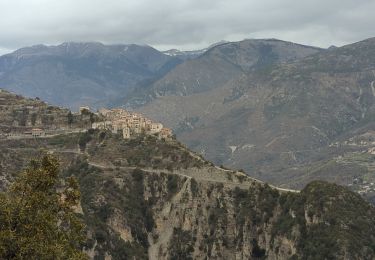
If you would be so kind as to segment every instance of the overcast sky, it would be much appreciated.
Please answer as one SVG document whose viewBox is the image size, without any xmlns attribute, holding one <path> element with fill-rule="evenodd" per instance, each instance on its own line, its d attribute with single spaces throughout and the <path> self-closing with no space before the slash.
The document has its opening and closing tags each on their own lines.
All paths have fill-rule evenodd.
<svg viewBox="0 0 375 260">
<path fill-rule="evenodd" d="M 294 42 L 323 47 L 334 45 L 339 46 L 375 36 L 375 0 L 0 0 L 0 54 L 25 46 L 39 44 L 57 44 L 68 41 L 99 41 L 105 43 L 129 43 L 148 44 L 163 50 L 171 48 L 188 49 L 198 49 L 221 40 L 237 41 L 247 38 L 277 38 Z"/>
</svg>

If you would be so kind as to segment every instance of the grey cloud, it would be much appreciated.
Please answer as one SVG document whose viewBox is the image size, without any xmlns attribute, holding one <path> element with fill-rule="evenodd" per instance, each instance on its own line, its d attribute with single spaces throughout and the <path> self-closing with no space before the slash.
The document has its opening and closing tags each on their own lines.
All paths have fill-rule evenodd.
<svg viewBox="0 0 375 260">
<path fill-rule="evenodd" d="M 316 0 L 312 1 L 300 0 L 178 0 L 66 0 L 62 1 L 50 0 L 0 0 L 0 52 L 38 43 L 55 44 L 66 41 L 100 41 L 106 43 L 139 43 L 148 44 L 161 48 L 173 47 L 180 48 L 199 48 L 220 40 L 240 40 L 244 38 L 279 38 L 296 42 L 326 47 L 332 44 L 339 45 L 353 42 L 375 36 L 375 17 L 373 13 L 375 6 L 375 0 Z"/>
</svg>

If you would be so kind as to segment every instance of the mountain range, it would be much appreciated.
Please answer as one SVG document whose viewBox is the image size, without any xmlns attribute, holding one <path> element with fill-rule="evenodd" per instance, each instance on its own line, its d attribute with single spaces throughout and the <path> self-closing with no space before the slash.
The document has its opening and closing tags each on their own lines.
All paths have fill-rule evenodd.
<svg viewBox="0 0 375 260">
<path fill-rule="evenodd" d="M 256 40 L 250 39 L 238 42 L 222 42 L 204 50 L 191 52 L 169 51 L 162 53 L 148 46 L 128 45 L 107 46 L 97 43 L 67 43 L 57 46 L 37 46 L 22 49 L 0 57 L 0 85 L 15 92 L 31 96 L 39 96 L 54 104 L 61 104 L 75 108 L 86 103 L 98 108 L 102 105 L 121 106 L 135 110 L 172 128 L 179 139 L 214 163 L 237 169 L 243 169 L 247 174 L 280 186 L 300 189 L 313 179 L 326 180 L 349 186 L 356 191 L 369 195 L 370 199 L 374 196 L 374 178 L 375 161 L 373 149 L 375 137 L 374 121 L 375 39 L 370 39 L 345 46 L 324 49 L 273 39 Z"/>
<path fill-rule="evenodd" d="M 76 110 L 81 105 L 87 105 L 95 107 L 106 104 L 110 100 L 115 99 L 120 95 L 127 95 L 136 85 L 148 80 L 160 77 L 181 61 L 180 59 L 166 55 L 149 46 L 144 46 L 132 44 L 106 45 L 94 42 L 84 43 L 68 42 L 57 46 L 38 45 L 30 47 L 26 47 L 0 57 L 0 87 L 31 97 L 38 97 L 53 104 L 68 106 Z"/>
<path fill-rule="evenodd" d="M 75 176 L 79 182 L 81 197 L 79 205 L 75 210 L 85 224 L 85 241 L 81 249 L 92 259 L 277 259 L 373 259 L 375 255 L 375 208 L 355 193 L 342 186 L 314 180 L 301 191 L 289 191 L 272 186 L 248 176 L 244 172 L 218 167 L 192 151 L 175 139 L 165 140 L 152 135 L 140 134 L 132 139 L 124 139 L 122 135 L 103 130 L 90 129 L 90 122 L 96 120 L 94 114 L 87 111 L 80 113 L 72 113 L 67 109 L 51 106 L 37 99 L 29 99 L 4 91 L 0 91 L 0 191 L 6 190 L 31 159 L 47 153 L 58 158 L 60 163 L 60 176 L 65 177 Z M 42 123 L 45 131 L 53 131 L 50 135 L 35 137 L 9 134 L 25 131 Z"/>
<path fill-rule="evenodd" d="M 216 163 L 239 169 L 243 168 L 248 174 L 279 185 L 300 188 L 313 179 L 324 179 L 347 185 L 353 185 L 353 181 L 359 178 L 373 184 L 372 166 L 374 159 L 370 151 L 372 147 L 374 109 L 375 51 L 375 38 L 337 48 L 325 50 L 274 40 L 252 40 L 236 43 L 230 43 L 214 47 L 196 59 L 185 62 L 177 66 L 163 77 L 142 90 L 143 92 L 128 97 L 127 104 L 138 105 L 139 111 L 174 128 L 179 138 L 191 148 Z M 362 170 L 341 170 L 346 166 Z M 326 165 L 331 167 L 328 171 Z M 367 158 L 362 160 L 357 157 Z"/>
</svg>

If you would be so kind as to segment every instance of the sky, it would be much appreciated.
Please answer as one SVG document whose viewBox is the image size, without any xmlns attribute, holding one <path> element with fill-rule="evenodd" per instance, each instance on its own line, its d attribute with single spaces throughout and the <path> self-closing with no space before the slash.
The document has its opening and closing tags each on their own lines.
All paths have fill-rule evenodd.
<svg viewBox="0 0 375 260">
<path fill-rule="evenodd" d="M 375 36 L 375 0 L 0 0 L 0 55 L 22 47 L 39 44 L 54 45 L 69 41 L 98 41 L 108 44 L 125 43 L 148 44 L 160 50 L 175 48 L 183 50 L 201 49 L 221 40 L 234 41 L 252 38 L 275 38 L 319 47 L 340 46 Z"/>
</svg>

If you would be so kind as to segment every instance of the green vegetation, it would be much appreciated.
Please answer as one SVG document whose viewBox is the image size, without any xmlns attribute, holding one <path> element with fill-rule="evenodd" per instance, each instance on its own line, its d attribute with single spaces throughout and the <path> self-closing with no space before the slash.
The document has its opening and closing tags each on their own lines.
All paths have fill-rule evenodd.
<svg viewBox="0 0 375 260">
<path fill-rule="evenodd" d="M 67 121 L 69 125 L 72 125 L 73 121 L 74 123 L 74 118 L 72 113 L 71 112 L 70 110 L 67 115 Z"/>
<path fill-rule="evenodd" d="M 196 239 L 196 238 L 192 237 L 192 235 L 189 231 L 185 231 L 180 228 L 174 228 L 172 238 L 168 250 L 170 253 L 170 259 L 177 260 L 193 260 L 192 253 L 194 252 L 194 248 L 193 246 Z"/>
<path fill-rule="evenodd" d="M 251 256 L 255 259 L 266 259 L 266 250 L 262 248 L 258 245 L 258 241 L 255 239 L 253 239 L 251 243 L 252 245 L 252 252 Z"/>
<path fill-rule="evenodd" d="M 72 177 L 65 179 L 65 185 L 61 187 L 58 176 L 59 166 L 57 161 L 54 157 L 45 156 L 40 160 L 31 162 L 29 166 L 24 173 L 20 175 L 7 192 L 0 194 L 0 259 L 84 259 L 88 258 L 81 252 L 81 244 L 84 240 L 83 225 L 74 212 L 73 208 L 78 205 L 80 194 L 77 181 Z"/>
<path fill-rule="evenodd" d="M 185 169 L 193 167 L 200 168 L 208 164 L 208 162 L 194 157 L 176 141 L 167 141 L 158 139 L 156 136 L 148 135 L 140 135 L 135 138 L 127 140 L 123 139 L 121 135 L 113 134 L 110 132 L 102 132 L 97 130 L 92 133 L 83 135 L 80 142 L 80 146 L 84 147 L 89 143 L 91 144 L 87 151 L 93 158 L 102 161 L 116 161 L 116 166 L 147 167 L 171 171 L 177 169 Z"/>
<path fill-rule="evenodd" d="M 148 243 L 147 234 L 151 231 L 154 226 L 153 216 L 150 205 L 151 201 L 144 201 L 144 174 L 142 170 L 136 169 L 121 176 L 121 180 L 128 185 L 122 187 L 116 184 L 112 176 L 106 176 L 100 169 L 89 166 L 85 160 L 77 160 L 65 171 L 65 175 L 73 174 L 77 177 L 82 188 L 82 206 L 84 213 L 84 220 L 92 234 L 92 240 L 96 240 L 98 243 L 95 249 L 98 254 L 98 259 L 103 259 L 106 252 L 110 254 L 116 259 L 131 259 L 134 257 L 137 259 L 147 259 L 147 253 Z M 132 236 L 135 242 L 126 242 L 120 238 L 117 232 L 108 225 L 108 221 L 117 216 L 121 216 L 121 219 L 125 219 Z M 90 249 L 93 244 L 91 243 L 86 245 Z"/>
<path fill-rule="evenodd" d="M 37 115 L 38 114 L 35 113 L 31 114 L 31 124 L 34 126 L 36 122 L 37 116 Z"/>
<path fill-rule="evenodd" d="M 198 196 L 199 189 L 198 182 L 193 178 L 191 178 L 190 185 L 191 192 L 193 197 Z"/>
<path fill-rule="evenodd" d="M 177 192 L 178 190 L 178 181 L 179 177 L 178 176 L 173 174 L 169 174 L 167 178 L 167 187 L 169 194 L 173 194 Z"/>
<path fill-rule="evenodd" d="M 92 136 L 91 138 L 91 134 L 88 130 L 88 132 L 86 132 L 80 135 L 78 142 L 79 146 L 82 152 L 83 151 L 86 149 L 86 145 L 90 140 L 91 142 Z"/>
<path fill-rule="evenodd" d="M 369 259 L 375 255 L 375 221 L 372 217 L 368 217 L 370 212 L 374 212 L 374 208 L 366 202 L 358 195 L 347 190 L 340 186 L 323 182 L 312 182 L 299 194 L 284 194 L 280 197 L 279 201 L 282 211 L 272 230 L 273 236 L 278 235 L 284 235 L 292 239 L 296 234 L 292 233 L 296 227 L 299 231 L 299 241 L 297 245 L 298 251 L 302 259 L 336 259 L 341 255 L 348 254 L 351 259 L 356 259 L 361 258 L 360 255 L 365 255 Z M 305 218 L 305 211 L 308 218 L 309 223 Z M 340 251 L 346 248 L 346 252 Z"/>
<path fill-rule="evenodd" d="M 47 142 L 47 145 L 52 146 L 56 146 L 62 148 L 70 147 L 72 148 L 76 148 L 78 143 L 80 142 L 81 138 L 82 137 L 77 134 L 71 134 L 67 135 L 62 134 L 44 140 Z"/>
<path fill-rule="evenodd" d="M 237 188 L 233 189 L 234 204 L 238 213 L 236 216 L 236 221 L 239 226 L 244 225 L 246 221 L 246 218 L 250 218 L 254 225 L 260 225 L 264 223 L 267 223 L 274 213 L 275 208 L 277 204 L 277 200 L 279 196 L 279 193 L 268 186 L 260 186 L 259 189 L 254 189 L 244 190 Z"/>
</svg>

